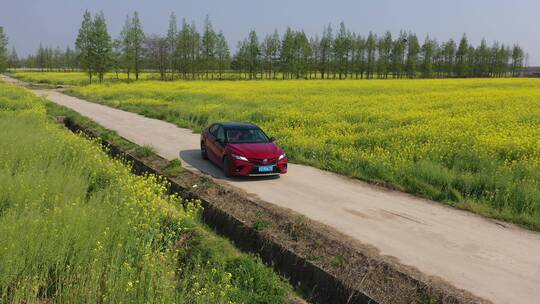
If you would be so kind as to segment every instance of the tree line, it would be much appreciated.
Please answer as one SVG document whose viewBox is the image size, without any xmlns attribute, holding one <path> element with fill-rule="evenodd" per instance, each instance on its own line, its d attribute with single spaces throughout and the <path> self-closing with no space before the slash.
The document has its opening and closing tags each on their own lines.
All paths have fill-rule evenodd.
<svg viewBox="0 0 540 304">
<path fill-rule="evenodd" d="M 170 17 L 167 33 L 146 35 L 137 12 L 127 17 L 119 37 L 112 39 L 108 33 L 105 18 L 102 12 L 92 17 L 89 11 L 85 11 L 74 49 L 68 47 L 64 50 L 40 47 L 34 55 L 19 61 L 14 48 L 8 58 L 9 67 L 31 67 L 43 70 L 70 70 L 81 69 L 87 72 L 91 81 L 95 74 L 100 82 L 105 72 L 127 73 L 129 78 L 138 79 L 141 70 L 152 70 L 158 72 L 162 80 L 181 79 L 221 79 L 233 77 L 243 79 L 311 79 L 432 78 L 459 77 L 507 77 L 520 75 L 526 63 L 526 54 L 518 44 L 510 46 L 495 42 L 489 46 L 484 38 L 477 47 L 471 44 L 465 35 L 458 41 L 451 40 L 441 42 L 427 35 L 422 41 L 415 33 L 402 31 L 395 37 L 389 31 L 381 35 L 370 33 L 364 35 L 353 32 L 342 23 L 336 31 L 328 24 L 320 35 L 309 36 L 303 31 L 289 28 L 281 35 L 276 31 L 260 39 L 256 31 L 250 31 L 246 38 L 239 42 L 232 56 L 223 32 L 215 30 L 207 15 L 200 32 L 195 25 L 184 20 L 179 25 L 173 12 Z"/>
<path fill-rule="evenodd" d="M 397 78 L 494 77 L 519 76 L 524 67 L 526 55 L 519 45 L 508 46 L 495 42 L 490 47 L 484 38 L 478 47 L 472 45 L 464 34 L 458 44 L 453 39 L 440 43 L 428 35 L 421 44 L 416 34 L 402 31 L 395 39 L 389 31 L 380 36 L 370 32 L 366 37 L 351 31 L 341 23 L 338 31 L 334 33 L 330 26 L 326 26 L 321 36 L 308 37 L 304 31 L 296 31 L 288 28 L 282 37 L 276 32 L 266 35 L 260 43 L 256 31 L 251 31 L 246 39 L 240 42 L 230 65 L 233 69 L 247 74 L 250 79 L 256 78 L 309 79 L 317 78 L 328 79 Z"/>
</svg>

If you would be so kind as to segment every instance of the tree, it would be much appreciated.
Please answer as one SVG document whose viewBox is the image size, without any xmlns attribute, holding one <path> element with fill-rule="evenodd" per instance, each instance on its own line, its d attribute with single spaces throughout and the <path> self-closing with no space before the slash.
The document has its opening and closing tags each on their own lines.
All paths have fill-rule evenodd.
<svg viewBox="0 0 540 304">
<path fill-rule="evenodd" d="M 176 52 L 175 52 L 178 63 L 179 70 L 182 74 L 184 79 L 187 79 L 189 72 L 191 75 L 191 79 L 195 79 L 195 77 L 198 72 L 198 64 L 200 49 L 200 35 L 196 29 L 195 24 L 189 24 L 183 19 L 182 27 L 178 35 L 176 48 Z"/>
<path fill-rule="evenodd" d="M 366 39 L 360 35 L 356 35 L 353 41 L 353 58 L 352 69 L 355 74 L 355 78 L 358 79 L 359 74 L 362 79 L 366 70 Z"/>
<path fill-rule="evenodd" d="M 269 51 L 270 59 L 271 69 L 273 73 L 273 77 L 275 80 L 276 76 L 277 68 L 279 64 L 280 55 L 280 51 L 281 45 L 280 36 L 277 30 L 277 28 L 272 35 L 270 39 Z"/>
<path fill-rule="evenodd" d="M 371 32 L 370 32 L 367 39 L 366 40 L 366 45 L 365 43 L 366 49 L 366 78 L 370 79 L 373 78 L 374 74 L 376 70 L 376 57 L 377 39 L 375 35 Z"/>
<path fill-rule="evenodd" d="M 464 33 L 460 41 L 459 46 L 456 53 L 456 67 L 455 71 L 458 76 L 462 77 L 466 77 L 470 72 L 470 68 L 468 59 L 469 45 L 468 40 L 465 34 Z"/>
<path fill-rule="evenodd" d="M 207 15 L 205 19 L 203 36 L 202 37 L 201 45 L 202 61 L 202 65 L 205 71 L 206 79 L 208 79 L 209 75 L 209 71 L 214 70 L 216 61 L 216 38 L 217 40 L 216 34 L 213 28 L 208 15 Z"/>
<path fill-rule="evenodd" d="M 230 66 L 230 61 L 231 61 L 229 48 L 226 40 L 222 32 L 220 31 L 217 36 L 216 43 L 216 53 L 218 70 L 219 78 L 222 79 L 223 72 L 229 68 Z"/>
<path fill-rule="evenodd" d="M 145 38 L 144 44 L 145 56 L 147 62 L 158 69 L 160 76 L 161 80 L 166 80 L 166 73 L 168 62 L 168 42 L 166 37 L 161 37 L 158 35 L 152 35 Z"/>
<path fill-rule="evenodd" d="M 44 47 L 43 49 L 41 42 L 37 52 L 35 60 L 36 67 L 40 69 L 42 73 L 44 71 L 46 64 L 46 53 Z"/>
<path fill-rule="evenodd" d="M 319 47 L 320 54 L 319 67 L 322 79 L 325 79 L 325 74 L 328 79 L 327 73 L 328 74 L 331 67 L 332 50 L 333 40 L 332 27 L 329 25 L 324 28 L 323 34 L 320 41 L 320 49 Z"/>
<path fill-rule="evenodd" d="M 64 55 L 60 47 L 56 47 L 53 51 L 52 56 L 52 68 L 56 69 L 57 71 L 65 68 L 66 64 Z"/>
<path fill-rule="evenodd" d="M 300 31 L 295 33 L 294 38 L 294 72 L 297 79 L 301 78 L 299 77 L 307 78 L 307 76 L 309 65 L 309 59 L 311 55 L 311 51 L 309 42 L 307 37 L 304 31 Z"/>
<path fill-rule="evenodd" d="M 489 75 L 489 65 L 490 51 L 487 45 L 486 39 L 482 39 L 481 43 L 477 50 L 476 51 L 476 75 L 482 77 L 488 77 Z"/>
<path fill-rule="evenodd" d="M 79 61 L 82 69 L 88 73 L 90 83 L 92 83 L 92 77 L 94 72 L 93 67 L 93 60 L 95 56 L 93 39 L 94 25 L 90 12 L 86 10 L 83 16 L 83 20 L 80 28 L 78 34 L 76 41 L 76 47 L 79 54 Z M 38 61 L 43 60 L 44 55 L 41 44 L 38 53 Z M 43 70 L 43 65 L 41 65 L 41 69 Z"/>
<path fill-rule="evenodd" d="M 122 29 L 119 37 L 116 41 L 115 44 L 120 54 L 119 59 L 120 66 L 124 68 L 127 74 L 127 79 L 130 79 L 131 72 L 134 68 L 134 58 L 133 45 L 131 31 L 132 25 L 132 21 L 129 15 L 127 15 Z"/>
<path fill-rule="evenodd" d="M 519 45 L 515 44 L 513 47 L 511 57 L 512 57 L 511 72 L 513 77 L 517 77 L 522 71 L 524 66 L 525 60 L 525 56 L 524 52 Z"/>
<path fill-rule="evenodd" d="M 70 71 L 74 71 L 77 66 L 76 53 L 76 52 L 72 50 L 68 45 L 64 53 L 65 61 L 66 68 L 72 70 Z"/>
<path fill-rule="evenodd" d="M 334 40 L 333 48 L 334 66 L 339 76 L 339 80 L 345 77 L 346 79 L 348 71 L 349 59 L 351 46 L 350 32 L 348 32 L 343 21 L 340 24 L 340 28 Z"/>
<path fill-rule="evenodd" d="M 7 36 L 4 31 L 4 28 L 0 26 L 0 72 L 4 72 L 7 69 L 8 65 L 8 57 L 7 50 L 8 40 Z"/>
<path fill-rule="evenodd" d="M 247 67 L 249 74 L 249 79 L 257 78 L 257 72 L 259 68 L 260 64 L 260 51 L 258 38 L 256 33 L 253 29 L 249 34 L 247 42 Z"/>
<path fill-rule="evenodd" d="M 132 18 L 128 14 L 117 42 L 120 48 L 122 54 L 121 59 L 122 64 L 126 70 L 128 79 L 130 79 L 131 71 L 134 71 L 136 80 L 138 80 L 141 67 L 142 57 L 144 52 L 143 47 L 145 37 L 138 14 L 139 13 L 135 11 Z"/>
<path fill-rule="evenodd" d="M 189 24 L 188 24 L 185 19 L 182 22 L 182 27 L 178 34 L 176 46 L 175 57 L 177 61 L 178 67 L 179 72 L 183 74 L 184 80 L 187 76 L 187 74 L 189 63 L 189 42 L 191 34 L 191 29 Z"/>
<path fill-rule="evenodd" d="M 243 40 L 238 42 L 237 45 L 237 50 L 232 59 L 231 64 L 231 68 L 234 70 L 238 71 L 238 75 L 239 79 L 242 79 L 242 74 L 245 67 L 247 43 L 246 39 Z"/>
<path fill-rule="evenodd" d="M 280 46 L 281 48 L 280 38 L 276 29 L 273 34 L 267 35 L 261 45 L 261 49 L 262 55 L 264 62 L 264 69 L 266 70 L 268 78 L 275 77 L 276 73 L 276 67 L 278 63 L 280 54 Z"/>
<path fill-rule="evenodd" d="M 53 56 L 53 52 L 51 48 L 47 47 L 45 48 L 44 49 L 44 67 L 48 70 L 46 71 L 51 71 L 51 70 L 53 66 L 52 60 Z"/>
<path fill-rule="evenodd" d="M 492 50 L 493 73 L 492 77 L 503 77 L 507 75 L 510 66 L 510 62 L 511 50 L 503 44 L 499 46 L 499 43 L 494 43 Z"/>
<path fill-rule="evenodd" d="M 443 72 L 447 77 L 451 77 L 453 74 L 455 70 L 456 45 L 455 41 L 451 38 L 448 42 L 444 43 L 442 47 L 443 65 Z"/>
<path fill-rule="evenodd" d="M 174 79 L 175 61 L 175 55 L 176 51 L 177 39 L 178 32 L 176 16 L 173 11 L 170 16 L 169 21 L 169 27 L 167 33 L 168 55 L 169 56 L 168 61 L 168 68 L 171 73 L 171 79 Z"/>
<path fill-rule="evenodd" d="M 498 67 L 497 69 L 498 73 L 498 77 L 505 77 L 508 73 L 510 68 L 510 64 L 511 52 L 510 48 L 502 44 L 499 52 L 498 61 Z"/>
<path fill-rule="evenodd" d="M 190 38 L 188 41 L 188 45 L 189 59 L 191 74 L 192 79 L 195 79 L 198 74 L 200 67 L 199 63 L 200 59 L 200 41 L 201 39 L 199 34 L 196 29 L 195 23 L 192 23 L 190 27 Z"/>
<path fill-rule="evenodd" d="M 406 69 L 407 75 L 410 79 L 416 77 L 418 66 L 418 56 L 420 52 L 420 47 L 417 36 L 412 33 L 410 33 L 407 40 L 407 52 Z"/>
<path fill-rule="evenodd" d="M 116 75 L 116 77 L 117 81 L 119 78 L 119 74 L 123 66 L 123 55 L 122 51 L 123 49 L 123 45 L 121 39 L 116 39 L 112 42 L 111 63 L 112 68 Z"/>
<path fill-rule="evenodd" d="M 391 65 L 392 73 L 394 78 L 401 78 L 405 69 L 405 50 L 407 42 L 407 37 L 405 32 L 401 31 L 398 38 L 394 41 L 392 49 L 391 61 Z"/>
<path fill-rule="evenodd" d="M 485 77 L 498 77 L 498 65 L 499 63 L 501 50 L 500 49 L 501 45 L 498 41 L 494 41 L 492 45 L 487 47 L 487 76 Z"/>
<path fill-rule="evenodd" d="M 295 51 L 295 34 L 293 30 L 288 27 L 284 34 L 281 42 L 280 59 L 281 70 L 283 79 L 292 77 L 294 61 Z"/>
<path fill-rule="evenodd" d="M 8 57 L 8 68 L 11 69 L 17 69 L 19 66 L 19 58 L 17 53 L 15 47 L 12 47 L 11 51 Z"/>
<path fill-rule="evenodd" d="M 105 73 L 109 70 L 111 63 L 111 57 L 112 47 L 111 38 L 108 33 L 105 18 L 103 12 L 99 12 L 94 18 L 93 26 L 93 30 L 91 33 L 91 39 L 93 51 L 93 56 L 92 60 L 93 70 L 98 74 L 99 82 L 103 82 Z"/>
<path fill-rule="evenodd" d="M 131 44 L 132 42 L 133 59 L 133 63 L 135 74 L 136 80 L 140 79 L 139 78 L 139 74 L 141 66 L 141 60 L 143 52 L 143 44 L 145 37 L 141 24 L 138 13 L 139 12 L 135 11 L 131 23 L 131 28 L 129 33 L 130 39 Z"/>
<path fill-rule="evenodd" d="M 309 74 L 309 78 L 317 78 L 317 71 L 321 68 L 319 67 L 321 54 L 320 49 L 320 40 L 318 36 L 316 35 L 315 37 L 311 37 L 309 41 L 311 51 L 311 55 L 309 61 L 309 67 L 310 71 Z"/>
<path fill-rule="evenodd" d="M 441 46 L 436 39 L 432 39 L 433 45 L 433 76 L 436 77 L 443 77 L 444 63 L 442 48 Z"/>
<path fill-rule="evenodd" d="M 421 67 L 422 75 L 423 77 L 428 78 L 432 77 L 433 71 L 433 66 L 434 46 L 434 42 L 427 36 L 423 45 L 422 46 L 421 50 L 422 54 L 422 69 Z"/>
<path fill-rule="evenodd" d="M 391 32 L 387 31 L 384 36 L 379 39 L 377 47 L 378 47 L 378 71 L 379 77 L 388 78 L 390 67 L 391 58 L 392 52 L 392 48 L 393 42 Z"/>
<path fill-rule="evenodd" d="M 468 77 L 472 76 L 477 75 L 478 68 L 477 59 L 477 52 L 474 46 L 471 45 L 470 44 L 466 53 L 466 63 L 468 67 L 467 74 L 464 76 Z"/>
</svg>

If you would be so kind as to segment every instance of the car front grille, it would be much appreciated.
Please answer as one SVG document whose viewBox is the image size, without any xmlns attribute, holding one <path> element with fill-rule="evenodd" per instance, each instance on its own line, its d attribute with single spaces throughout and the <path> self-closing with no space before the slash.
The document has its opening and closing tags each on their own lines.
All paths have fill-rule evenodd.
<svg viewBox="0 0 540 304">
<path fill-rule="evenodd" d="M 269 158 L 265 160 L 266 159 L 256 158 L 249 158 L 248 160 L 252 163 L 260 166 L 264 166 L 275 165 L 277 162 L 277 158 Z"/>
</svg>

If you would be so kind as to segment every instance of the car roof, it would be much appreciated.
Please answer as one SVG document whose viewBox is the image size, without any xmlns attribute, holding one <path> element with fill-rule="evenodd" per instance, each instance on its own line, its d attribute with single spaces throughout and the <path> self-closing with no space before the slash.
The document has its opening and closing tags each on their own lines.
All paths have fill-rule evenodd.
<svg viewBox="0 0 540 304">
<path fill-rule="evenodd" d="M 219 122 L 221 123 L 217 123 L 225 128 L 247 128 L 251 129 L 254 128 L 258 128 L 257 126 L 251 123 L 241 122 Z"/>
</svg>

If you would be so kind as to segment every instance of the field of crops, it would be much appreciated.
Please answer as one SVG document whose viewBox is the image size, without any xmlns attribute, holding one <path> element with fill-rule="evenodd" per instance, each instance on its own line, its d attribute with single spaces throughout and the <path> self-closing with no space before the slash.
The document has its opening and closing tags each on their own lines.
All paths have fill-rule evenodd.
<svg viewBox="0 0 540 304">
<path fill-rule="evenodd" d="M 62 129 L 47 118 L 46 109 L 40 100 L 27 91 L 0 82 L 0 197 L 0 303 L 283 303 L 292 290 L 257 259 L 240 253 L 226 241 L 216 236 L 201 225 L 199 218 L 200 207 L 194 202 L 183 208 L 179 197 L 165 195 L 163 182 L 151 176 L 139 177 L 132 174 L 126 165 L 107 156 L 99 145 Z"/>
<path fill-rule="evenodd" d="M 88 74 L 81 72 L 50 72 L 28 71 L 16 71 L 11 74 L 17 78 L 27 82 L 57 85 L 88 85 L 89 81 Z M 105 82 L 126 82 L 128 78 L 126 73 L 107 73 L 105 76 Z M 148 72 L 139 73 L 139 80 L 158 79 L 160 74 Z M 132 72 L 130 75 L 130 80 L 135 80 L 135 76 Z M 93 81 L 97 82 L 98 81 L 97 77 L 94 77 Z"/>
<path fill-rule="evenodd" d="M 151 81 L 127 84 L 92 85 L 73 89 L 71 93 L 100 103 L 170 121 L 182 126 L 200 130 L 211 122 L 225 120 L 250 121 L 258 124 L 278 140 L 295 162 L 303 163 L 366 180 L 388 184 L 400 189 L 490 216 L 522 223 L 536 229 L 540 229 L 540 100 L 539 79 L 447 79 L 442 80 L 338 81 L 263 81 L 241 82 L 157 82 Z"/>
</svg>

